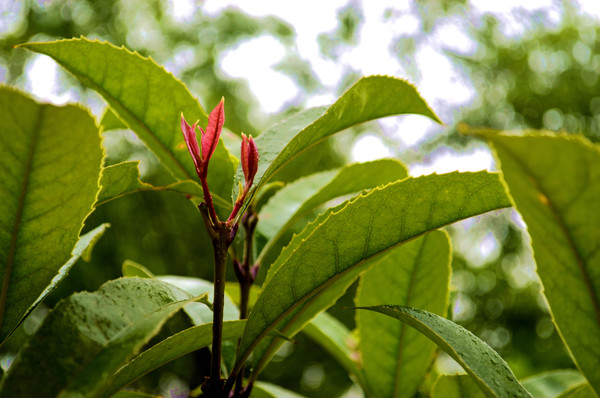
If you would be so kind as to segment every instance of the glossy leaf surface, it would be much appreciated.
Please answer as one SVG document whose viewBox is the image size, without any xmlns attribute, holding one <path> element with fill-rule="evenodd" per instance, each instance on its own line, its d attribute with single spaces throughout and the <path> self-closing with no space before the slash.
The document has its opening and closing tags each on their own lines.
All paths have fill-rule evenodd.
<svg viewBox="0 0 600 398">
<path fill-rule="evenodd" d="M 382 313 L 405 323 L 414 328 L 434 342 L 460 364 L 488 397 L 532 397 L 517 380 L 505 361 L 489 346 L 467 330 L 449 320 L 426 311 L 408 307 L 388 305 L 357 308 Z"/>
<path fill-rule="evenodd" d="M 98 189 L 98 180 L 102 156 L 99 133 L 92 116 L 86 111 L 76 106 L 57 107 L 49 104 L 39 104 L 19 92 L 0 86 L 0 281 L 0 342 L 4 340 L 19 323 L 24 315 L 36 300 L 48 287 L 63 265 L 69 261 L 86 217 L 91 211 Z"/>
<path fill-rule="evenodd" d="M 165 321 L 190 300 L 191 295 L 169 284 L 153 279 L 123 278 L 105 283 L 98 291 L 77 293 L 62 301 L 52 310 L 36 333 L 19 353 L 0 384 L 0 397 L 53 397 L 74 395 L 84 397 L 94 397 L 107 381 L 108 377 L 116 371 L 159 331 Z M 43 383 L 31 383 L 31 380 L 43 380 Z"/>
<path fill-rule="evenodd" d="M 435 231 L 422 237 L 395 248 L 366 272 L 361 278 L 355 301 L 358 307 L 372 306 L 384 303 L 395 303 L 399 305 L 416 307 L 444 317 L 448 305 L 451 253 L 450 243 L 446 233 L 441 231 Z M 421 383 L 434 357 L 435 345 L 425 336 L 405 324 L 369 311 L 358 311 L 356 317 L 362 362 L 369 390 L 374 397 L 412 397 Z"/>
<path fill-rule="evenodd" d="M 317 300 L 320 294 L 335 294 L 330 285 L 359 270 L 372 258 L 405 241 L 453 222 L 492 210 L 508 206 L 509 202 L 497 174 L 481 173 L 453 173 L 405 179 L 373 190 L 359 196 L 318 218 L 316 222 L 309 224 L 302 233 L 294 238 L 272 266 L 272 276 L 265 285 L 250 315 L 241 343 L 241 359 L 236 366 L 240 366 L 257 344 L 274 329 L 281 331 L 286 327 L 284 319 L 291 320 L 308 300 Z M 318 308 L 311 318 L 328 307 Z"/>
<path fill-rule="evenodd" d="M 259 233 L 271 240 L 265 247 L 259 258 L 267 258 L 277 241 L 289 228 L 314 209 L 333 199 L 402 179 L 407 177 L 407 170 L 399 161 L 392 159 L 382 159 L 370 162 L 352 164 L 339 169 L 318 173 L 296 180 L 278 191 L 261 210 L 257 227 Z"/>
</svg>

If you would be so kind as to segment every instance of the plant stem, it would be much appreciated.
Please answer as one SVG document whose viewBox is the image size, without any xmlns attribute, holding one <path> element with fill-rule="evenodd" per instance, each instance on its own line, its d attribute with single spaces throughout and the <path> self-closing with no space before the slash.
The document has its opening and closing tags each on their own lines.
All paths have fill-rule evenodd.
<svg viewBox="0 0 600 398">
<path fill-rule="evenodd" d="M 213 241 L 214 259 L 214 288 L 213 311 L 213 325 L 212 329 L 213 333 L 211 368 L 211 383 L 218 384 L 221 386 L 221 355 L 222 335 L 224 304 L 224 299 L 227 257 L 229 242 L 229 231 L 225 228 L 221 228 L 219 232 L 219 240 Z"/>
<path fill-rule="evenodd" d="M 224 297 L 226 277 L 227 255 L 233 239 L 232 234 L 232 227 L 228 224 L 217 220 L 214 222 L 209 212 L 211 208 L 204 204 L 200 204 L 199 208 L 204 220 L 207 231 L 212 241 L 214 258 L 214 295 L 213 300 L 212 351 L 210 377 L 205 392 L 211 396 L 219 397 L 223 395 L 223 382 L 221 379 L 222 333 L 224 308 Z"/>
<path fill-rule="evenodd" d="M 243 216 L 242 223 L 245 232 L 244 241 L 244 252 L 242 261 L 236 273 L 240 287 L 240 319 L 246 319 L 248 316 L 248 309 L 250 290 L 255 276 L 252 271 L 251 266 L 253 259 L 253 241 L 254 233 L 258 219 L 257 215 L 253 207 L 249 207 Z M 244 370 L 242 366 L 236 377 L 234 393 L 234 397 L 242 396 L 243 393 L 250 393 L 251 385 L 246 392 L 243 387 L 243 376 Z M 239 341 L 238 346 L 239 349 Z"/>
</svg>

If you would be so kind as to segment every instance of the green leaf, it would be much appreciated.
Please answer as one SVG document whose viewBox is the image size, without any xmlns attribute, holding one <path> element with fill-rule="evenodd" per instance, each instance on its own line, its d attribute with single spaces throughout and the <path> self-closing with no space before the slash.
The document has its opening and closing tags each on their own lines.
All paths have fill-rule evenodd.
<svg viewBox="0 0 600 398">
<path fill-rule="evenodd" d="M 328 212 L 306 227 L 304 231 L 292 239 L 272 266 L 273 275 L 265 285 L 249 316 L 247 325 L 241 341 L 239 358 L 236 367 L 236 371 L 260 342 L 266 339 L 271 330 L 276 329 L 290 337 L 294 334 L 287 331 L 288 323 L 303 317 L 301 313 L 305 304 L 318 301 L 318 306 L 310 308 L 310 317 L 301 321 L 306 322 L 323 310 L 362 272 L 370 265 L 370 259 L 405 241 L 453 222 L 492 210 L 510 206 L 497 174 L 483 172 L 475 173 L 456 173 L 433 175 L 399 181 L 363 194 Z M 340 286 L 332 286 L 339 282 Z"/>
<path fill-rule="evenodd" d="M 198 296 L 207 293 L 209 301 L 213 303 L 213 295 L 214 287 L 212 282 L 197 278 L 171 275 L 159 276 L 156 279 L 172 284 L 194 296 Z M 212 322 L 213 314 L 211 310 L 206 306 L 199 303 L 192 303 L 186 307 L 185 311 L 191 319 L 194 325 L 199 325 Z M 225 294 L 224 315 L 224 320 L 237 320 L 239 317 L 239 310 L 228 296 Z"/>
<path fill-rule="evenodd" d="M 489 397 L 532 397 L 517 380 L 505 361 L 491 348 L 477 337 L 467 330 L 449 320 L 429 312 L 404 306 L 381 305 L 380 306 L 362 307 L 356 308 L 379 312 L 399 320 L 414 328 L 433 341 L 461 365 L 473 379 L 484 393 Z"/>
<path fill-rule="evenodd" d="M 124 277 L 130 277 L 151 278 L 155 278 L 154 274 L 144 266 L 138 263 L 131 260 L 125 260 L 122 266 L 122 273 Z"/>
<path fill-rule="evenodd" d="M 442 231 L 434 231 L 422 237 L 395 248 L 362 276 L 356 296 L 356 306 L 363 307 L 386 303 L 396 303 L 406 306 L 418 307 L 441 316 L 445 315 L 448 304 L 451 254 L 450 242 L 446 233 Z M 413 397 L 434 358 L 435 345 L 427 338 L 414 329 L 409 328 L 404 324 L 369 311 L 358 311 L 356 315 L 357 326 L 359 333 L 359 346 L 368 387 L 372 395 L 379 398 L 394 397 Z"/>
<path fill-rule="evenodd" d="M 29 307 L 23 316 L 21 320 L 22 321 L 48 296 L 69 273 L 70 270 L 80 257 L 87 261 L 89 261 L 92 249 L 95 244 L 109 227 L 109 224 L 104 223 L 99 226 L 80 237 L 80 238 L 73 250 L 71 258 L 62 266 L 46 288 Z"/>
<path fill-rule="evenodd" d="M 279 386 L 270 383 L 262 382 L 256 382 L 253 387 L 252 392 L 250 396 L 252 398 L 303 398 L 305 397 L 296 393 L 285 389 Z"/>
<path fill-rule="evenodd" d="M 525 389 L 529 391 L 534 398 L 556 398 L 570 391 L 577 389 L 583 385 L 587 384 L 584 377 L 578 372 L 574 370 L 555 370 L 532 376 L 522 380 L 522 384 Z"/>
<path fill-rule="evenodd" d="M 159 187 L 140 181 L 139 161 L 127 161 L 109 166 L 103 168 L 100 180 L 101 189 L 98 195 L 96 206 L 102 205 L 112 200 L 131 194 L 144 191 L 170 191 L 180 193 L 194 199 L 198 204 L 203 196 L 203 192 L 201 186 L 193 180 L 185 180 L 176 182 L 167 186 Z"/>
<path fill-rule="evenodd" d="M 100 122 L 101 127 L 103 132 L 106 131 L 120 129 L 127 129 L 127 126 L 124 124 L 110 107 L 106 107 L 106 108 Z"/>
<path fill-rule="evenodd" d="M 317 207 L 333 199 L 396 181 L 407 177 L 406 168 L 398 161 L 394 159 L 382 159 L 370 162 L 351 164 L 340 169 L 318 173 L 296 180 L 277 192 L 263 208 L 259 215 L 260 221 L 257 225 L 257 231 L 270 240 L 260 254 L 259 259 L 267 258 L 274 245 L 283 234 L 293 225 Z"/>
<path fill-rule="evenodd" d="M 531 239 L 538 272 L 557 328 L 573 356 L 575 363 L 597 393 L 600 393 L 600 215 L 600 148 L 577 136 L 534 134 L 521 137 L 502 135 L 489 132 L 484 135 L 493 145 L 511 195 L 528 228 Z"/>
<path fill-rule="evenodd" d="M 212 343 L 212 323 L 207 323 L 190 328 L 173 335 L 144 351 L 117 372 L 106 385 L 107 387 L 101 396 L 105 397 L 109 397 L 117 391 L 147 373 L 175 359 L 199 349 L 208 346 Z M 243 331 L 245 320 L 239 321 L 227 321 L 223 323 L 223 340 L 232 340 L 240 337 Z"/>
<path fill-rule="evenodd" d="M 98 179 L 102 158 L 99 133 L 93 118 L 87 111 L 72 105 L 58 107 L 48 104 L 39 104 L 20 93 L 5 87 L 0 87 L 0 278 L 2 282 L 0 297 L 0 342 L 4 341 L 20 322 L 24 315 L 36 300 L 47 288 L 62 266 L 69 261 L 84 220 L 91 211 L 98 189 Z"/>
<path fill-rule="evenodd" d="M 562 394 L 556 398 L 596 398 L 598 397 L 592 388 L 588 383 L 582 385 L 573 389 L 569 390 Z"/>
<path fill-rule="evenodd" d="M 97 391 L 105 385 L 108 376 L 116 371 L 159 331 L 165 321 L 190 300 L 191 295 L 169 284 L 154 279 L 122 278 L 105 284 L 96 292 L 77 293 L 62 301 L 49 314 L 37 332 L 23 347 L 0 383 L 0 397 L 54 397 L 72 394 L 82 397 L 97 397 Z M 31 380 L 43 380 L 43 383 L 32 383 Z"/>
<path fill-rule="evenodd" d="M 200 124 L 206 126 L 208 118 L 203 109 L 183 84 L 149 58 L 145 58 L 124 48 L 118 48 L 106 42 L 91 41 L 85 38 L 42 43 L 27 43 L 20 46 L 33 51 L 48 55 L 70 72 L 77 79 L 103 96 L 113 110 L 119 117 L 147 146 L 176 180 L 197 180 L 195 169 L 180 130 L 180 122 L 181 112 L 189 120 L 199 120 Z M 234 167 L 227 150 L 221 140 L 210 162 L 208 180 L 215 204 L 226 210 L 232 209 L 231 196 L 233 181 Z"/>
<path fill-rule="evenodd" d="M 347 372 L 355 377 L 359 385 L 366 391 L 366 384 L 363 371 L 359 366 L 356 359 L 359 354 L 352 349 L 351 345 L 355 346 L 356 342 L 351 333 L 342 323 L 332 316 L 325 312 L 318 314 L 302 331 L 309 337 L 332 355 Z"/>
<path fill-rule="evenodd" d="M 439 377 L 434 385 L 432 392 L 432 398 L 483 398 L 485 396 L 481 390 L 469 375 L 458 375 L 454 376 L 448 375 L 443 375 Z"/>
<path fill-rule="evenodd" d="M 309 109 L 299 113 L 267 129 L 255 140 L 260 156 L 259 169 L 254 181 L 258 181 L 257 191 L 261 188 L 279 169 L 296 156 L 317 143 L 338 132 L 357 124 L 383 117 L 402 114 L 418 114 L 426 116 L 441 124 L 439 119 L 420 96 L 415 87 L 406 81 L 386 76 L 369 76 L 361 79 L 348 90 L 330 107 L 318 107 Z M 237 179 L 243 181 L 242 169 L 238 166 Z"/>
</svg>

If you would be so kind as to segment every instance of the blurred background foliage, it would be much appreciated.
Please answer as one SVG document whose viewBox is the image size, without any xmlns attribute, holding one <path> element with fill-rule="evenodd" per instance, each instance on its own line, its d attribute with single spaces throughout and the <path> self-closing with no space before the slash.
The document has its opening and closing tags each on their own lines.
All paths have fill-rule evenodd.
<svg viewBox="0 0 600 398">
<path fill-rule="evenodd" d="M 398 65 L 395 75 L 414 81 L 447 126 L 406 124 L 401 117 L 357 127 L 307 152 L 277 175 L 286 182 L 318 170 L 329 169 L 363 157 L 366 143 L 384 146 L 383 155 L 397 156 L 408 164 L 412 174 L 461 168 L 482 168 L 468 154 L 483 152 L 492 169 L 490 153 L 483 144 L 456 133 L 459 122 L 503 129 L 541 128 L 583 135 L 596 142 L 600 141 L 600 35 L 598 19 L 581 11 L 574 2 L 549 1 L 541 8 L 488 12 L 467 1 L 420 0 L 403 6 L 381 5 L 376 13 L 359 0 L 335 2 L 337 23 L 315 36 L 320 59 L 308 59 L 298 45 L 298 27 L 276 15 L 253 15 L 232 6 L 208 12 L 204 2 L 185 1 L 189 7 L 183 13 L 175 8 L 177 1 L 99 0 L 0 1 L 0 81 L 56 102 L 77 101 L 86 104 L 99 119 L 104 109 L 103 100 L 42 57 L 12 47 L 20 43 L 83 36 L 122 45 L 152 58 L 187 84 L 207 110 L 223 96 L 227 98 L 226 128 L 238 135 L 242 131 L 258 135 L 267 125 L 308 106 L 330 102 L 366 72 L 352 55 L 370 33 L 374 21 L 393 27 L 383 49 L 390 62 Z M 538 283 L 526 232 L 519 215 L 510 209 L 463 222 L 449 228 L 453 240 L 454 254 L 450 317 L 474 332 L 503 355 L 520 378 L 545 370 L 573 366 L 554 328 Z M 153 272 L 212 278 L 212 253 L 195 208 L 177 194 L 141 192 L 97 208 L 86 224 L 86 229 L 107 221 L 113 226 L 98 243 L 90 263 L 80 261 L 45 305 L 52 307 L 58 299 L 78 290 L 95 289 L 107 279 L 119 277 L 122 262 L 129 259 L 144 265 Z M 341 397 L 352 383 L 334 360 L 303 336 L 298 336 L 293 344 L 286 344 L 262 377 L 311 397 Z M 297 87 L 296 92 L 269 111 L 252 88 L 256 82 L 225 72 L 226 56 L 256 38 L 275 40 L 282 51 L 271 68 Z M 144 180 L 159 183 L 167 178 L 152 156 L 129 131 L 109 131 L 104 133 L 108 164 L 139 158 Z M 197 368 L 195 357 L 208 355 L 199 351 L 147 376 L 139 385 L 149 391 L 165 391 L 177 384 L 181 390 L 198 385 L 206 369 Z M 433 51 L 433 71 L 455 70 L 453 86 L 427 88 L 431 80 L 422 58 Z M 341 306 L 352 306 L 353 288 L 329 311 L 353 328 L 353 313 Z M 41 93 L 32 76 L 49 70 L 57 75 L 57 82 Z M 320 61 L 336 64 L 335 79 L 330 80 L 315 69 Z M 440 355 L 433 370 L 448 373 L 456 370 L 448 359 Z M 420 129 L 422 137 L 412 143 L 397 134 L 413 134 L 412 129 Z M 452 30 L 461 33 L 458 44 L 442 40 Z M 247 51 L 247 62 L 270 54 Z M 32 327 L 26 323 L 13 342 L 31 332 Z M 184 320 L 176 319 L 168 326 L 175 329 L 184 327 Z M 264 85 L 277 86 L 279 81 L 259 81 Z M 380 73 L 390 73 L 383 64 Z"/>
</svg>

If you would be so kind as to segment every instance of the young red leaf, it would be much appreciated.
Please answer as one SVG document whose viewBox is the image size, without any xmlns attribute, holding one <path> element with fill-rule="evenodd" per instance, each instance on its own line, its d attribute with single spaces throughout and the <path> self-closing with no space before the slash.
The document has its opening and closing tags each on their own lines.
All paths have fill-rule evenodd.
<svg viewBox="0 0 600 398">
<path fill-rule="evenodd" d="M 213 110 L 209 116 L 208 125 L 205 132 L 202 135 L 201 143 L 202 147 L 202 157 L 207 165 L 217 146 L 225 118 L 224 115 L 224 98 L 219 103 Z"/>
</svg>

